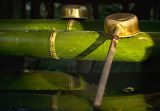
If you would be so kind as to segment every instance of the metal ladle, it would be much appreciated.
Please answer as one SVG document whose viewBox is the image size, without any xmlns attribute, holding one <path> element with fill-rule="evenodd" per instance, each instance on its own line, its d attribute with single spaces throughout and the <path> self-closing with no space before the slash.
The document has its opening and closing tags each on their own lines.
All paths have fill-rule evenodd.
<svg viewBox="0 0 160 111">
<path fill-rule="evenodd" d="M 88 19 L 89 15 L 89 11 L 88 10 L 85 6 L 81 5 L 68 4 L 70 5 L 66 5 L 62 7 L 61 12 L 62 18 L 67 19 L 84 19 L 84 20 Z"/>
<path fill-rule="evenodd" d="M 102 73 L 99 84 L 97 92 L 94 103 L 94 107 L 95 109 L 99 109 L 101 105 L 103 96 L 104 94 L 105 89 L 109 74 L 112 62 L 116 47 L 117 44 L 119 39 L 121 38 L 130 37 L 135 35 L 138 34 L 139 30 L 138 25 L 138 20 L 136 16 L 132 14 L 128 13 L 117 13 L 106 17 L 105 21 L 104 22 L 104 30 L 105 34 L 110 35 L 111 35 L 112 39 L 108 52 L 104 67 Z"/>
</svg>

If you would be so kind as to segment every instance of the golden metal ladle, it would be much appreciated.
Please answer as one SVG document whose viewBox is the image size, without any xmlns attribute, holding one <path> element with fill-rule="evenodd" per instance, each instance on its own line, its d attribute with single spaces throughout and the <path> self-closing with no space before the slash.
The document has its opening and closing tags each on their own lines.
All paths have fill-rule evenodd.
<svg viewBox="0 0 160 111">
<path fill-rule="evenodd" d="M 74 25 L 75 21 L 87 20 L 89 16 L 89 12 L 87 8 L 85 6 L 81 5 L 68 4 L 68 5 L 63 6 L 61 10 L 61 15 L 62 17 L 60 18 L 67 19 L 68 20 L 67 29 L 68 30 L 72 30 L 72 26 Z"/>
<path fill-rule="evenodd" d="M 62 7 L 61 12 L 62 18 L 67 19 L 86 19 L 84 20 L 88 19 L 89 15 L 89 11 L 88 10 L 85 6 L 81 5 L 68 4 L 70 5 L 66 5 Z"/>
<path fill-rule="evenodd" d="M 96 96 L 94 103 L 94 108 L 98 108 L 102 105 L 101 104 L 105 89 L 109 74 L 111 65 L 112 63 L 113 58 L 115 51 L 116 46 L 118 42 L 119 38 L 130 37 L 136 35 L 139 31 L 138 24 L 138 20 L 136 16 L 132 14 L 128 13 L 116 13 L 118 14 L 113 14 L 109 16 L 107 16 L 104 22 L 104 30 L 105 34 L 111 35 L 112 39 L 108 52 L 104 67 L 102 73 L 99 84 Z"/>
</svg>

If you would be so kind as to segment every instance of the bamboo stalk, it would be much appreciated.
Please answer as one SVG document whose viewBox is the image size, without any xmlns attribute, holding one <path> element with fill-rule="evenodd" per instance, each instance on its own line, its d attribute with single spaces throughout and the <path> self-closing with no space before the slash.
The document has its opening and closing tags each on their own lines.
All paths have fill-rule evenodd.
<svg viewBox="0 0 160 111">
<path fill-rule="evenodd" d="M 34 71 L 36 70 L 32 71 L 28 70 L 29 71 L 20 74 L 20 75 L 6 74 L 1 73 L 0 80 L 0 90 L 3 91 L 33 91 L 50 90 L 85 90 L 87 86 L 86 82 L 81 78 L 80 77 L 78 78 L 72 76 L 66 73 L 55 71 Z"/>
<path fill-rule="evenodd" d="M 52 31 L 1 31 L 0 34 L 0 54 L 3 55 L 16 55 L 27 56 L 42 57 L 46 58 L 65 59 L 71 59 L 92 60 L 104 60 L 109 47 L 110 41 L 110 39 L 107 39 L 98 33 L 93 31 L 56 31 L 55 30 L 54 35 Z M 126 38 L 120 41 L 117 47 L 117 48 L 114 59 L 116 61 L 122 61 L 139 62 L 143 61 L 147 59 L 151 56 L 151 57 L 158 58 L 160 46 L 159 43 L 159 34 L 157 31 L 156 33 L 150 32 L 149 33 L 145 32 L 142 32 L 137 35 L 131 38 Z"/>
<path fill-rule="evenodd" d="M 13 94 L 9 93 L 11 94 L 0 94 L 0 96 L 3 101 L 0 101 L 0 105 L 2 109 L 18 110 L 22 109 L 31 110 L 52 110 L 52 104 L 55 104 L 52 99 L 53 97 L 52 96 L 56 97 L 57 101 L 57 111 L 65 110 L 66 111 L 93 111 L 92 109 L 92 105 L 87 100 L 83 98 L 83 95 L 81 95 L 81 97 L 70 95 L 60 94 L 62 95 L 58 95 L 38 94 Z M 151 93 L 153 94 L 149 94 L 129 95 L 128 96 L 122 95 L 119 96 L 117 95 L 106 97 L 104 97 L 104 101 L 103 102 L 101 111 L 146 111 L 155 110 L 153 109 L 159 110 L 160 108 L 159 99 L 159 93 Z M 89 97 L 89 101 L 93 99 Z"/>
<path fill-rule="evenodd" d="M 86 94 L 86 96 L 92 95 L 93 97 L 95 96 L 99 79 L 99 78 L 96 76 L 100 74 L 92 74 L 92 77 L 86 77 L 82 75 L 79 78 L 78 74 L 79 75 L 78 73 L 73 74 L 77 77 L 75 77 L 67 73 L 60 72 L 54 71 L 32 71 L 30 72 L 20 73 L 13 75 L 14 74 L 4 73 L 0 73 L 0 91 L 27 91 L 35 92 L 39 91 L 43 91 L 64 90 L 71 90 L 69 91 L 78 90 L 76 91 L 83 90 L 87 90 L 93 94 Z M 130 93 L 145 92 L 143 93 L 159 91 L 160 87 L 156 87 L 160 85 L 159 80 L 156 78 L 159 78 L 159 73 L 147 72 L 142 73 L 132 72 L 132 69 L 131 72 L 133 73 L 125 73 L 124 71 L 120 73 L 111 73 L 110 79 L 108 81 L 107 87 L 105 93 L 107 93 L 107 97 L 109 95 L 126 93 Z M 151 75 L 155 75 L 154 77 Z M 134 66 L 129 66 L 132 67 Z"/>
<path fill-rule="evenodd" d="M 16 19 L 10 20 L 4 19 L 6 20 L 1 19 L 0 22 L 0 30 L 68 30 L 67 28 L 69 24 L 68 21 L 64 20 L 59 20 L 43 19 L 31 19 L 33 20 L 29 19 L 28 20 L 18 19 L 20 20 Z M 82 30 L 83 28 L 81 24 L 79 23 L 81 22 L 75 21 L 74 22 L 72 25 L 72 30 L 78 30 L 76 29 Z"/>
<path fill-rule="evenodd" d="M 68 22 L 69 21 L 61 20 L 54 20 L 42 19 L 27 20 L 19 19 L 11 20 L 4 19 L 6 20 L 1 19 L 0 22 L 0 30 L 54 30 L 52 29 L 61 30 L 67 30 Z M 80 21 L 74 21 L 73 25 L 72 26 L 72 30 L 82 30 L 99 31 L 103 31 L 104 29 L 103 27 L 104 21 L 98 20 L 96 21 L 84 21 L 78 22 Z M 150 21 L 144 20 L 146 21 L 140 20 L 139 23 L 140 31 L 151 32 L 159 32 L 160 22 L 158 21 Z"/>
</svg>

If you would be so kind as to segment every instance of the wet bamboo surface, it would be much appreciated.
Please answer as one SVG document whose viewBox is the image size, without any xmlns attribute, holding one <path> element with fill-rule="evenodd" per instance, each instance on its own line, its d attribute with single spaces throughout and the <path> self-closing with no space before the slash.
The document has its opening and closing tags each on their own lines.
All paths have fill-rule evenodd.
<svg viewBox="0 0 160 111">
<path fill-rule="evenodd" d="M 103 32 L 103 21 L 79 21 L 73 20 L 70 22 L 67 20 L 42 20 L 38 19 L 36 20 L 0 20 L 0 41 L 1 45 L 0 49 L 1 55 L 18 55 L 48 58 L 52 58 L 69 59 L 73 59 L 96 60 L 104 60 L 110 41 L 105 39 L 102 35 L 96 32 L 92 31 L 73 31 L 69 32 L 63 31 L 58 31 L 56 35 L 55 43 L 55 51 L 56 55 L 51 53 L 50 39 L 51 31 L 56 30 L 93 30 Z M 152 55 L 157 56 L 157 51 L 159 47 L 158 42 L 159 31 L 158 28 L 160 25 L 159 21 L 140 21 L 140 31 L 142 32 L 133 38 L 125 39 L 121 40 L 118 46 L 114 60 L 119 61 L 133 61 L 138 62 L 146 60 Z"/>
<path fill-rule="evenodd" d="M 80 97 L 76 92 L 76 94 L 64 93 L 64 91 L 62 95 L 61 93 L 55 94 L 56 93 L 50 94 L 29 94 L 7 93 L 9 94 L 0 93 L 0 96 L 3 101 L 0 101 L 1 110 L 37 110 L 62 111 L 93 111 L 92 106 L 93 97 L 92 95 L 85 97 L 86 92 L 78 92 L 82 94 L 81 95 Z M 124 95 L 108 96 L 103 98 L 103 102 L 101 107 L 101 111 L 158 111 L 160 108 L 159 99 L 159 93 L 152 93 L 148 94 L 142 94 Z"/>
<path fill-rule="evenodd" d="M 33 92 L 36 91 L 43 91 L 66 90 L 72 90 L 72 91 L 76 90 L 80 91 L 81 90 L 85 90 L 96 91 L 100 76 L 100 73 L 84 74 L 71 73 L 67 73 L 55 71 L 40 71 L 36 70 L 32 71 L 26 70 L 28 71 L 23 72 L 19 74 L 15 74 L 7 72 L 0 73 L 0 92 L 15 91 L 24 91 L 22 92 L 29 91 Z M 159 81 L 159 77 L 160 77 L 158 72 L 146 72 L 141 69 L 141 73 L 140 71 L 132 71 L 127 67 L 129 72 L 124 72 L 126 71 L 122 70 L 119 72 L 113 72 L 114 68 L 118 69 L 116 67 L 123 68 L 119 66 L 115 66 L 113 63 L 113 67 L 108 81 L 107 88 L 106 92 L 110 95 L 112 94 L 131 93 L 141 93 L 156 92 L 160 90 L 159 85 L 160 85 Z M 129 67 L 138 67 L 133 65 Z"/>
<path fill-rule="evenodd" d="M 56 71 L 41 71 L 25 70 L 27 71 L 20 73 L 22 74 L 15 74 L 7 72 L 3 73 L 1 71 L 0 80 L 0 90 L 3 91 L 26 91 L 33 90 L 31 91 L 48 90 L 85 90 L 87 86 L 87 83 L 77 74 L 78 77 L 73 76 L 70 74 L 65 73 Z"/>
<path fill-rule="evenodd" d="M 1 31 L 0 34 L 0 54 L 3 55 L 12 55 L 29 56 L 46 58 L 65 59 L 71 59 L 92 60 L 104 60 L 106 56 L 110 42 L 110 39 L 95 31 L 56 31 L 55 34 L 54 40 L 51 40 L 51 34 L 54 32 L 50 31 L 15 31 L 9 30 L 11 31 Z M 139 62 L 146 60 L 153 57 L 158 59 L 159 51 L 160 47 L 159 42 L 159 32 L 140 32 L 139 34 L 133 37 L 121 39 L 118 45 L 117 46 L 116 53 L 114 57 L 115 62 L 116 61 L 120 61 Z M 50 45 L 54 43 L 54 46 Z"/>
<path fill-rule="evenodd" d="M 69 23 L 68 20 L 61 20 L 37 19 L 25 19 L 27 20 L 19 19 L 1 19 L 0 22 L 0 30 L 68 30 Z M 85 21 L 72 20 L 71 25 L 71 30 L 80 30 L 97 31 L 103 31 L 104 29 L 104 22 L 103 20 Z M 159 32 L 158 28 L 160 27 L 160 22 L 158 21 L 140 20 L 139 23 L 140 31 L 151 32 Z"/>
<path fill-rule="evenodd" d="M 37 71 L 33 71 L 26 70 L 25 73 L 19 74 L 18 75 L 12 74 L 6 74 L 1 73 L 0 80 L 0 99 L 1 97 L 0 106 L 0 110 L 50 110 L 63 111 L 61 110 L 70 111 L 92 111 L 93 100 L 95 96 L 98 83 L 98 79 L 100 75 L 96 74 L 88 75 L 90 77 L 85 77 L 86 75 L 81 74 L 81 77 L 77 77 L 78 74 L 70 74 L 61 72 Z M 143 111 L 155 111 L 160 109 L 159 98 L 160 93 L 159 92 L 160 88 L 158 87 L 159 85 L 158 73 L 148 72 L 142 74 L 142 72 L 122 73 L 118 73 L 112 72 L 108 83 L 107 88 L 102 104 L 101 111 Z"/>
</svg>

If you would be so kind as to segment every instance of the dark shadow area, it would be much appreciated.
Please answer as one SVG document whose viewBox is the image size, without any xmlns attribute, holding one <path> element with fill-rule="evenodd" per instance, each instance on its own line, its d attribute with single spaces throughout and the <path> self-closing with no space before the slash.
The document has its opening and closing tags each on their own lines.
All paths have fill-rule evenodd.
<svg viewBox="0 0 160 111">
<path fill-rule="evenodd" d="M 160 38 L 159 38 L 160 36 L 153 34 L 149 35 L 153 38 L 152 39 L 154 46 L 146 49 L 146 55 L 149 54 L 149 57 L 143 62 L 142 63 L 142 74 L 141 79 L 142 77 L 142 84 L 143 82 L 144 86 L 147 86 L 144 88 L 147 88 L 149 92 L 154 91 L 159 91 L 159 87 L 156 87 L 160 85 L 159 78 L 160 80 L 160 66 L 159 61 L 160 63 L 159 50 L 160 47 L 159 42 Z M 147 52 L 151 52 L 150 54 Z M 152 89 L 149 89 L 150 88 Z"/>
<path fill-rule="evenodd" d="M 160 71 L 160 63 L 159 50 L 160 45 L 159 44 L 159 38 L 160 36 L 156 37 L 153 37 L 152 41 L 153 41 L 154 46 L 147 49 L 146 50 L 146 54 L 148 54 L 148 52 L 152 52 L 151 53 L 147 59 L 143 62 L 142 63 L 142 72 L 140 74 L 141 82 L 140 84 L 143 89 L 142 90 L 143 92 L 141 93 L 148 93 L 159 92 L 160 90 Z M 156 7 L 159 7 L 160 5 L 159 1 L 154 0 L 152 1 L 147 1 L 143 0 L 139 1 L 137 0 L 133 12 L 137 12 L 134 14 L 137 14 L 139 18 L 144 20 L 145 19 L 151 19 L 151 15 L 150 17 L 151 11 L 150 12 L 151 8 L 153 12 L 158 14 L 158 16 L 160 12 L 158 11 Z M 146 94 L 145 99 L 146 103 L 147 103 L 152 106 L 152 107 L 147 110 L 155 111 L 159 111 L 160 110 L 159 103 L 159 94 L 154 94 L 149 96 L 147 95 Z M 156 17 L 153 13 L 152 18 L 154 18 L 159 19 L 159 18 L 156 14 Z M 144 3 L 146 4 L 142 7 L 144 8 L 140 8 Z M 155 35 L 151 35 L 149 36 L 153 36 Z"/>
<path fill-rule="evenodd" d="M 151 48 L 146 49 L 146 51 L 151 51 L 151 53 L 148 58 L 148 59 L 143 62 L 142 65 L 142 69 L 141 78 L 140 76 L 141 80 L 141 84 L 143 88 L 144 93 L 148 93 L 159 92 L 160 90 L 160 63 L 159 50 L 160 46 L 159 43 L 160 37 L 159 39 L 160 35 L 159 37 L 155 38 L 152 39 L 154 43 L 154 46 Z M 158 99 L 160 96 L 159 94 L 154 94 L 149 96 L 147 96 L 149 95 L 145 96 L 145 99 L 146 103 L 147 103 L 152 106 L 152 107 L 147 110 L 155 111 L 159 111 L 160 110 L 159 99 Z"/>
<path fill-rule="evenodd" d="M 93 43 L 86 49 L 75 57 L 76 58 L 81 58 L 79 59 L 83 58 L 91 53 L 95 50 L 106 41 L 106 38 L 105 37 L 100 35 L 96 40 L 94 43 Z"/>
<path fill-rule="evenodd" d="M 153 107 L 148 108 L 147 110 L 155 111 L 159 111 L 160 109 L 160 93 L 157 93 L 153 94 L 149 94 L 144 97 L 144 98 L 146 102 L 147 103 Z"/>
<path fill-rule="evenodd" d="M 22 71 L 23 73 L 24 65 L 24 57 L 14 56 L 2 56 L 1 54 L 0 59 L 0 72 L 3 73 L 8 73 L 16 75 L 19 75 Z"/>
</svg>

